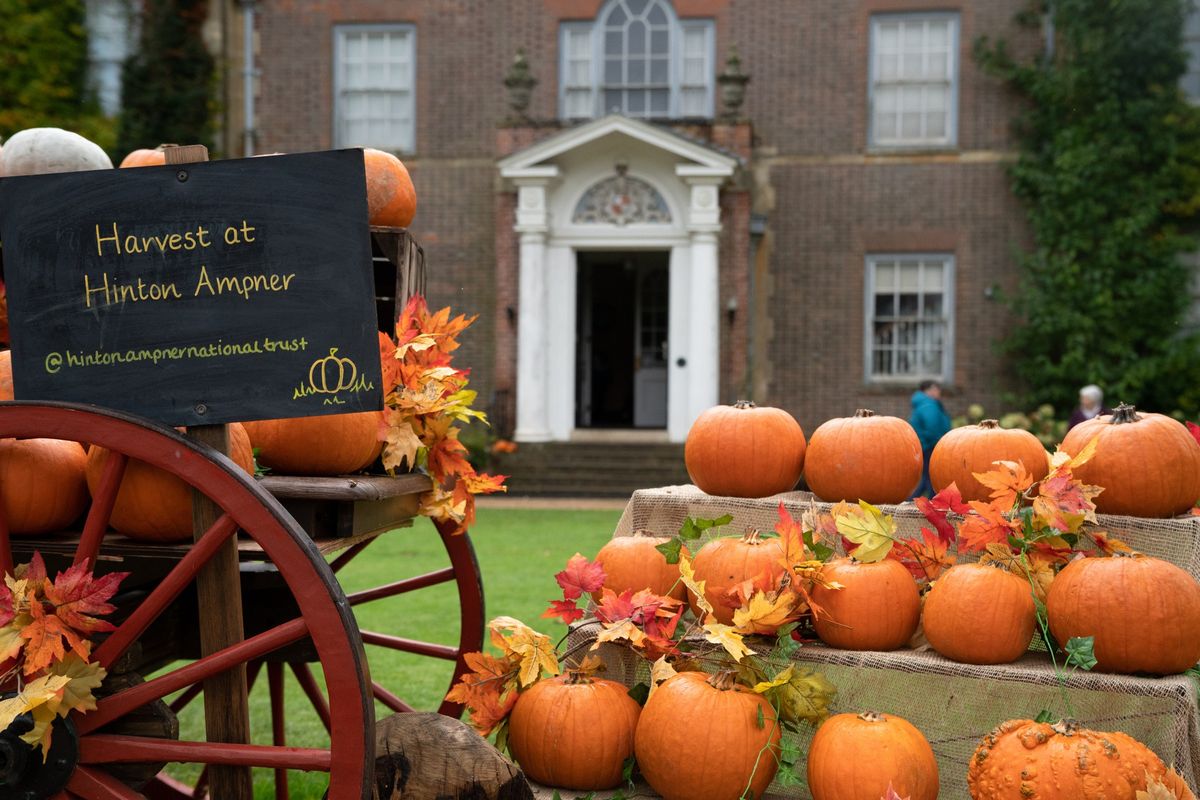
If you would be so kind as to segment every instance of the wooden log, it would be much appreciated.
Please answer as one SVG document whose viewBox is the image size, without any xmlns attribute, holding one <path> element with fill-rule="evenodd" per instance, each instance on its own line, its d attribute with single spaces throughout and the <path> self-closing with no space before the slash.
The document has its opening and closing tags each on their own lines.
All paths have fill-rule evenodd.
<svg viewBox="0 0 1200 800">
<path fill-rule="evenodd" d="M 374 800 L 533 800 L 534 795 L 522 772 L 515 764 L 462 722 L 434 713 L 412 712 L 392 715 L 376 723 Z"/>
</svg>

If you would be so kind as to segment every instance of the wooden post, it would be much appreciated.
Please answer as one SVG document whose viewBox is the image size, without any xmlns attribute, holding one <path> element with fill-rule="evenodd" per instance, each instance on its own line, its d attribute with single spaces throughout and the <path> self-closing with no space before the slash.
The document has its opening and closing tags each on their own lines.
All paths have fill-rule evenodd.
<svg viewBox="0 0 1200 800">
<path fill-rule="evenodd" d="M 230 537 L 197 576 L 201 655 L 207 655 L 244 640 L 243 609 L 240 588 L 239 561 L 236 537 Z M 245 664 L 240 664 L 205 681 L 204 690 L 206 737 L 208 741 L 245 744 L 250 742 L 248 697 Z M 210 797 L 234 800 L 251 800 L 253 796 L 251 767 L 225 766 L 209 766 Z M 222 512 L 215 502 L 198 492 L 193 491 L 193 515 L 194 535 L 197 539 L 215 522 Z M 228 429 L 223 425 L 201 425 L 188 428 L 189 438 L 212 447 L 224 455 L 229 455 Z M 201 144 L 165 148 L 165 160 L 167 165 L 181 165 L 208 160 L 207 148 Z"/>
</svg>

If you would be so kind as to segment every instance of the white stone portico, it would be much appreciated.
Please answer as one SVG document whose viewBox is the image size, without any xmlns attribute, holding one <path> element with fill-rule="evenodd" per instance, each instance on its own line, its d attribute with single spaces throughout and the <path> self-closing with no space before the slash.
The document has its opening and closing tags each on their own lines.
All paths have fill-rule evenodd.
<svg viewBox="0 0 1200 800">
<path fill-rule="evenodd" d="M 721 229 L 719 191 L 738 166 L 737 159 L 651 124 L 614 114 L 564 131 L 498 162 L 501 177 L 518 195 L 514 228 L 520 242 L 516 418 L 515 439 L 526 442 L 571 440 L 576 428 L 577 257 L 583 251 L 666 251 L 669 255 L 666 397 L 666 434 L 669 441 L 683 442 L 694 418 L 719 401 L 719 341 L 718 236 Z M 661 214 L 621 216 L 621 208 L 607 220 L 582 216 L 576 211 L 588 190 L 615 176 L 627 176 L 666 209 Z"/>
</svg>

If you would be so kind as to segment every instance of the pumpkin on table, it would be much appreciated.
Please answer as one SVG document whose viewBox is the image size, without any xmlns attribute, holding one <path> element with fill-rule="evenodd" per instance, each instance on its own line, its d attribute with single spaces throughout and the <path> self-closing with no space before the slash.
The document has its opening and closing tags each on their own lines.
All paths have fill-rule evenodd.
<svg viewBox="0 0 1200 800">
<path fill-rule="evenodd" d="M 781 409 L 757 406 L 749 401 L 740 401 L 732 406 L 715 406 L 699 415 L 690 429 L 685 442 L 685 465 L 692 482 L 705 493 L 717 496 L 758 498 L 792 490 L 799 480 L 805 462 L 806 446 L 803 430 L 792 416 Z"/>
<path fill-rule="evenodd" d="M 5 141 L 3 149 L 0 153 L 0 175 L 9 176 L 46 174 L 104 169 L 112 169 L 112 163 L 107 154 L 96 144 L 74 132 L 48 127 L 25 129 L 14 134 Z"/>
<path fill-rule="evenodd" d="M 1136 793 L 1145 789 L 1150 779 L 1165 783 L 1177 798 L 1194 798 L 1189 790 L 1152 750 L 1124 733 L 1094 731 L 1082 728 L 1078 723 L 1066 721 L 1051 725 L 1020 718 L 1002 723 L 984 738 L 970 760 L 967 775 L 969 791 L 973 800 L 1029 800 L 1033 798 L 1061 798 L 1073 800 L 1136 800 Z"/>
<path fill-rule="evenodd" d="M 244 423 L 252 445 L 257 450 L 259 463 L 279 474 L 312 476 L 354 473 L 372 464 L 381 452 L 383 442 L 379 439 L 381 412 L 369 411 L 356 413 L 253 421 Z"/>
<path fill-rule="evenodd" d="M 137 149 L 126 155 L 119 165 L 120 168 L 127 168 L 162 165 L 166 164 L 164 151 L 161 146 L 154 149 Z"/>
<path fill-rule="evenodd" d="M 888 558 L 872 563 L 863 563 L 848 557 L 829 562 L 821 569 L 824 582 L 841 584 L 842 589 L 829 589 L 819 583 L 811 589 L 812 600 L 826 612 L 814 620 L 814 626 L 821 641 L 840 649 L 888 651 L 904 646 L 914 635 L 920 619 L 920 597 L 916 582 L 906 567 L 896 560 Z"/>
<path fill-rule="evenodd" d="M 191 539 L 193 534 L 192 488 L 180 478 L 136 459 L 128 459 L 109 523 L 115 530 L 132 538 L 153 541 L 181 541 Z M 228 426 L 230 459 L 249 474 L 254 474 L 254 457 L 249 438 L 242 424 L 233 423 Z M 107 449 L 93 445 L 88 452 L 86 468 L 87 487 L 94 496 L 98 492 L 105 465 L 111 454 Z"/>
<path fill-rule="evenodd" d="M 1021 429 L 1003 429 L 996 420 L 984 420 L 977 425 L 955 428 L 940 439 L 932 452 L 930 463 L 930 479 L 935 492 L 940 492 L 952 483 L 956 484 L 964 501 L 975 500 L 985 502 L 990 500 L 991 490 L 974 477 L 975 473 L 991 472 L 995 461 L 1010 461 L 1022 464 L 1035 481 L 1041 481 L 1049 472 L 1048 454 L 1041 442 L 1031 432 Z"/>
<path fill-rule="evenodd" d="M 939 773 L 936 758 L 925 736 L 908 721 L 898 716 L 873 712 L 859 714 L 846 713 L 833 716 L 820 725 L 810 744 L 807 762 L 807 779 L 813 800 L 877 800 L 886 794 L 889 784 L 899 796 L 917 800 L 937 800 L 939 789 Z"/>
<path fill-rule="evenodd" d="M 713 607 L 715 619 L 724 624 L 732 624 L 734 609 L 725 602 L 728 592 L 744 582 L 765 575 L 776 576 L 782 573 L 783 551 L 777 538 L 761 538 L 757 530 L 751 530 L 741 537 L 723 537 L 710 540 L 701 547 L 692 562 L 696 580 L 705 582 L 705 597 Z M 689 592 L 689 602 L 692 611 L 698 618 L 701 612 L 695 597 Z"/>
<path fill-rule="evenodd" d="M 1074 474 L 1082 483 L 1104 487 L 1095 499 L 1096 510 L 1101 513 L 1149 517 L 1168 517 L 1187 512 L 1200 498 L 1200 446 L 1183 424 L 1165 415 L 1152 413 L 1138 413 L 1133 406 L 1122 404 L 1110 415 L 1099 416 L 1078 425 L 1068 432 L 1060 447 L 1075 456 L 1095 437 L 1099 437 L 1095 451 L 1090 460 L 1074 469 Z"/>
<path fill-rule="evenodd" d="M 776 774 L 780 752 L 781 730 L 774 710 L 766 699 L 734 681 L 732 673 L 681 672 L 667 679 L 653 691 L 642 710 L 635 735 L 635 755 L 644 779 L 666 800 L 737 800 L 743 797 L 759 799 Z"/>
<path fill-rule="evenodd" d="M 366 147 L 364 153 L 369 219 L 370 224 L 379 226 L 408 227 L 414 218 L 417 205 L 416 192 L 407 168 L 399 158 L 389 153 Z"/>
<path fill-rule="evenodd" d="M 831 502 L 864 500 L 874 504 L 904 502 L 921 481 L 923 458 L 919 437 L 907 421 L 896 417 L 877 415 L 869 409 L 858 409 L 852 417 L 830 419 L 818 427 L 809 441 L 804 476 L 809 487 L 820 499 Z"/>
<path fill-rule="evenodd" d="M 940 576 L 925 597 L 922 617 L 924 635 L 936 652 L 955 661 L 971 664 L 1000 664 L 1014 661 L 1026 652 L 1031 642 L 1036 622 L 1036 611 L 1031 588 L 1027 581 L 997 566 L 972 563 L 955 565 Z"/>
<path fill-rule="evenodd" d="M 1048 591 L 1046 605 L 1051 631 L 1058 642 L 1064 643 L 1073 637 L 1094 636 L 1095 671 L 1165 675 L 1183 672 L 1200 661 L 1200 584 L 1184 570 L 1166 561 L 1152 557 L 1119 555 L 1114 557 L 1077 559 L 1068 564 L 1055 578 Z"/>
<path fill-rule="evenodd" d="M 681 583 L 678 564 L 668 564 L 663 554 L 655 548 L 670 540 L 666 537 L 636 535 L 614 537 L 600 549 L 595 559 L 603 567 L 605 574 L 604 586 L 618 595 L 625 590 L 639 591 L 647 588 L 655 594 L 686 600 L 686 587 Z M 602 592 L 593 592 L 593 600 L 599 601 Z"/>
<path fill-rule="evenodd" d="M 79 518 L 87 504 L 88 488 L 85 476 L 87 457 L 82 446 L 77 442 L 43 438 L 27 439 L 0 439 L 0 498 L 8 528 L 13 535 L 31 535 L 62 530 Z"/>
<path fill-rule="evenodd" d="M 624 763 L 634 751 L 634 736 L 641 708 L 629 695 L 625 686 L 614 681 L 591 677 L 581 672 L 569 670 L 562 675 L 539 681 L 521 693 L 510 715 L 508 743 L 511 753 L 529 778 L 544 785 L 581 791 L 600 790 L 614 787 L 621 783 Z"/>
</svg>

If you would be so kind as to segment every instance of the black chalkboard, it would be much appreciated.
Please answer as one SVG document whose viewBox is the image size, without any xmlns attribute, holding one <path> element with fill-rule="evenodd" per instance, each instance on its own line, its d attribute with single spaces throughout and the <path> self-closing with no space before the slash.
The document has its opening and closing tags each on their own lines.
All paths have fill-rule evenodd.
<svg viewBox="0 0 1200 800">
<path fill-rule="evenodd" d="M 17 399 L 77 401 L 129 411 L 173 426 L 377 410 L 383 406 L 362 151 L 348 150 L 213 162 L 0 179 L 0 225 L 12 342 L 14 388 Z"/>
</svg>

